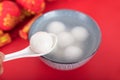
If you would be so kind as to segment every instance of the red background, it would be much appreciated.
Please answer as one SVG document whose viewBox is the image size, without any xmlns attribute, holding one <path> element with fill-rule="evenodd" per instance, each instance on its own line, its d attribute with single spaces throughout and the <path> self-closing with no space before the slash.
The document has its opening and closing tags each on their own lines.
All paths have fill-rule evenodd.
<svg viewBox="0 0 120 80">
<path fill-rule="evenodd" d="M 41 62 L 39 58 L 27 58 L 19 59 L 3 63 L 4 68 L 4 72 L 3 75 L 0 76 L 0 80 L 120 80 L 120 29 L 120 0 L 58 0 L 55 2 L 47 3 L 46 7 L 45 12 L 47 12 L 51 10 L 60 9 L 72 9 L 80 11 L 85 13 L 89 15 L 95 19 L 99 25 L 102 32 L 102 41 L 99 50 L 98 50 L 96 55 L 86 64 L 78 69 L 70 71 L 61 71 L 53 69 L 49 67 L 42 62 Z M 11 52 L 19 50 L 27 46 L 29 42 L 19 38 L 14 39 L 14 41 L 10 44 L 0 49 L 2 51 L 6 54 Z"/>
</svg>

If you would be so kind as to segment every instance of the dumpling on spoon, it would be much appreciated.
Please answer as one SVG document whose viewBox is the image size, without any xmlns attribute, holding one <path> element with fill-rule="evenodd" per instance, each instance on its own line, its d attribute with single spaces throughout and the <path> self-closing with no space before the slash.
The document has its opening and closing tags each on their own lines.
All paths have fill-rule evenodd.
<svg viewBox="0 0 120 80">
<path fill-rule="evenodd" d="M 48 33 L 44 32 L 38 32 L 32 36 L 30 40 L 30 45 L 32 46 L 30 46 L 32 50 L 33 50 L 37 53 L 45 53 L 52 47 L 53 43 L 54 43 L 52 38 Z"/>
</svg>

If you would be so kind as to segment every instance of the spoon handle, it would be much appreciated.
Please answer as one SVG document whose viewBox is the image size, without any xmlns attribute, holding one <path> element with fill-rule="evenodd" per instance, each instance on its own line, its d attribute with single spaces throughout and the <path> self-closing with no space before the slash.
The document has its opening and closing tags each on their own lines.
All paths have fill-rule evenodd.
<svg viewBox="0 0 120 80">
<path fill-rule="evenodd" d="M 11 60 L 20 58 L 25 57 L 26 57 L 29 52 L 29 47 L 25 48 L 25 49 L 15 52 L 5 55 L 4 62 Z"/>
</svg>

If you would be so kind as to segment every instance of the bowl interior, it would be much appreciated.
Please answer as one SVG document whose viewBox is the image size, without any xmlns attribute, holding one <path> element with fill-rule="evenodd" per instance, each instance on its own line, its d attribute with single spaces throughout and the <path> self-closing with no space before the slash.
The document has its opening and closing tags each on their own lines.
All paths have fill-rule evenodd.
<svg viewBox="0 0 120 80">
<path fill-rule="evenodd" d="M 72 10 L 54 10 L 56 11 L 52 11 L 45 14 L 37 19 L 33 24 L 30 30 L 29 34 L 29 38 L 35 33 L 39 31 L 47 31 L 48 33 L 47 28 L 48 24 L 49 24 L 54 21 L 59 21 L 65 24 L 67 32 L 70 32 L 72 28 L 73 29 L 76 26 L 82 26 L 88 31 L 89 35 L 89 36 L 85 42 L 84 43 L 83 50 L 84 48 L 84 55 L 80 58 L 78 58 L 74 60 L 67 60 L 63 57 L 58 57 L 52 54 L 50 54 L 43 56 L 45 58 L 55 62 L 62 63 L 71 63 L 80 61 L 85 59 L 93 55 L 98 48 L 100 43 L 101 37 L 100 29 L 99 28 L 95 21 L 90 17 L 83 13 Z M 64 50 L 65 49 L 58 48 L 57 52 L 61 53 L 62 54 Z M 82 44 L 78 42 L 77 41 L 77 45 L 79 46 Z M 52 53 L 55 51 L 51 52 Z"/>
</svg>

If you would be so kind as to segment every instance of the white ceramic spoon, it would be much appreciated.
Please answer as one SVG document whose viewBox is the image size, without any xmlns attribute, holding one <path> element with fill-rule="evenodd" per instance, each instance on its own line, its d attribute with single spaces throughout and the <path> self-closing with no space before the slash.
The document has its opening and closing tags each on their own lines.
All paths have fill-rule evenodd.
<svg viewBox="0 0 120 80">
<path fill-rule="evenodd" d="M 47 54 L 52 51 L 55 47 L 57 42 L 57 38 L 55 34 L 48 33 L 44 32 L 39 32 L 35 33 L 31 38 L 30 41 L 30 45 L 24 49 L 19 51 L 15 52 L 5 55 L 5 57 L 4 62 L 15 59 L 19 58 L 28 57 L 33 57 L 42 56 Z M 18 44 L 17 46 L 19 46 Z"/>
</svg>

